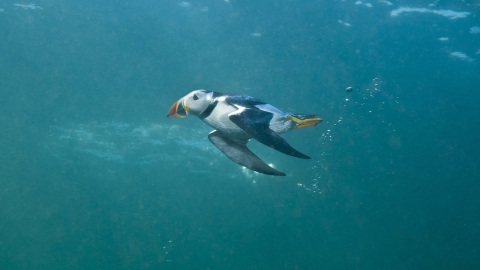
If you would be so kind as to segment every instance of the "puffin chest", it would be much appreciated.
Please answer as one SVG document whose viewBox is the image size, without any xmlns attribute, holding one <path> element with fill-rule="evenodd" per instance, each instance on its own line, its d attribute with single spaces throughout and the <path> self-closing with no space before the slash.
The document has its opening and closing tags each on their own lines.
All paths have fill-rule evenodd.
<svg viewBox="0 0 480 270">
<path fill-rule="evenodd" d="M 215 107 L 208 116 L 202 119 L 206 124 L 219 131 L 224 133 L 244 137 L 250 137 L 247 133 L 240 128 L 230 120 L 228 114 L 237 110 L 237 107 L 232 106 L 225 102 L 218 102 Z"/>
</svg>

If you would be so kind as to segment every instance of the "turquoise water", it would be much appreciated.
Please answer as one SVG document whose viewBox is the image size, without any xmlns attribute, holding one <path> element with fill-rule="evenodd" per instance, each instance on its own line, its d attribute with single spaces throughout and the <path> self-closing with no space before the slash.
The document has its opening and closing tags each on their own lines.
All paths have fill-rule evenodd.
<svg viewBox="0 0 480 270">
<path fill-rule="evenodd" d="M 479 144 L 480 24 L 477 15 L 480 7 L 475 0 L 451 3 L 444 1 L 205 1 L 69 1 L 48 0 L 31 3 L 5 1 L 0 4 L 0 269 L 478 269 L 480 265 L 480 169 Z M 287 111 L 317 115 L 325 120 L 317 126 L 293 131 L 282 136 L 295 148 L 313 158 L 309 161 L 286 156 L 256 142 L 249 143 L 250 148 L 269 164 L 286 173 L 287 177 L 272 177 L 251 172 L 230 161 L 206 139 L 211 129 L 194 117 L 175 119 L 165 117 L 172 103 L 194 89 L 251 95 Z"/>
</svg>

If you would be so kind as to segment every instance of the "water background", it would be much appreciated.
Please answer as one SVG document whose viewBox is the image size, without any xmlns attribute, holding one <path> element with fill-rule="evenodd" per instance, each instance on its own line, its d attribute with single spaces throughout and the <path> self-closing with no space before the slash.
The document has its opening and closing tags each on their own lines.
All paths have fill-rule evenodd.
<svg viewBox="0 0 480 270">
<path fill-rule="evenodd" d="M 479 25 L 477 1 L 403 1 L 359 3 L 354 1 L 159 1 L 149 0 L 127 1 L 38 1 L 32 5 L 6 0 L 0 6 L 0 269 L 477 269 L 480 265 L 480 178 L 479 135 L 480 35 L 471 28 Z M 283 137 L 301 152 L 311 156 L 313 160 L 302 160 L 283 155 L 253 141 L 249 145 L 254 152 L 288 176 L 274 177 L 251 173 L 226 158 L 207 141 L 210 128 L 194 117 L 176 120 L 165 117 L 172 103 L 190 91 L 200 89 L 251 95 L 290 112 L 315 113 L 325 121 L 317 126 L 287 133 Z M 471 12 L 461 19 L 430 12 L 405 12 L 393 17 L 390 12 L 402 7 Z"/>
</svg>

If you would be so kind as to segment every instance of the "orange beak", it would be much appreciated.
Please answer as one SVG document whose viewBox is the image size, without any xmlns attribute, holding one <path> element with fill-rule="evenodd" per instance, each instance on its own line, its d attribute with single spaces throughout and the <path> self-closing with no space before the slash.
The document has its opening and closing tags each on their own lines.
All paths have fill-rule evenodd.
<svg viewBox="0 0 480 270">
<path fill-rule="evenodd" d="M 188 107 L 183 105 L 183 99 L 180 99 L 172 105 L 167 115 L 167 117 L 179 118 L 183 118 L 187 116 Z"/>
</svg>

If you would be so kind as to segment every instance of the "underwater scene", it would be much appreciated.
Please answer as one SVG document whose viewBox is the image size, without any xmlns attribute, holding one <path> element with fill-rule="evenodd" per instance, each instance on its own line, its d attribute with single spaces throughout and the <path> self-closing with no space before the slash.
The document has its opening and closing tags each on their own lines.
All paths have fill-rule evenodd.
<svg viewBox="0 0 480 270">
<path fill-rule="evenodd" d="M 127 0 L 117 1 L 3 0 L 0 9 L 0 269 L 476 269 L 480 269 L 480 2 L 473 0 L 454 1 L 434 0 L 254 0 Z"/>
</svg>

